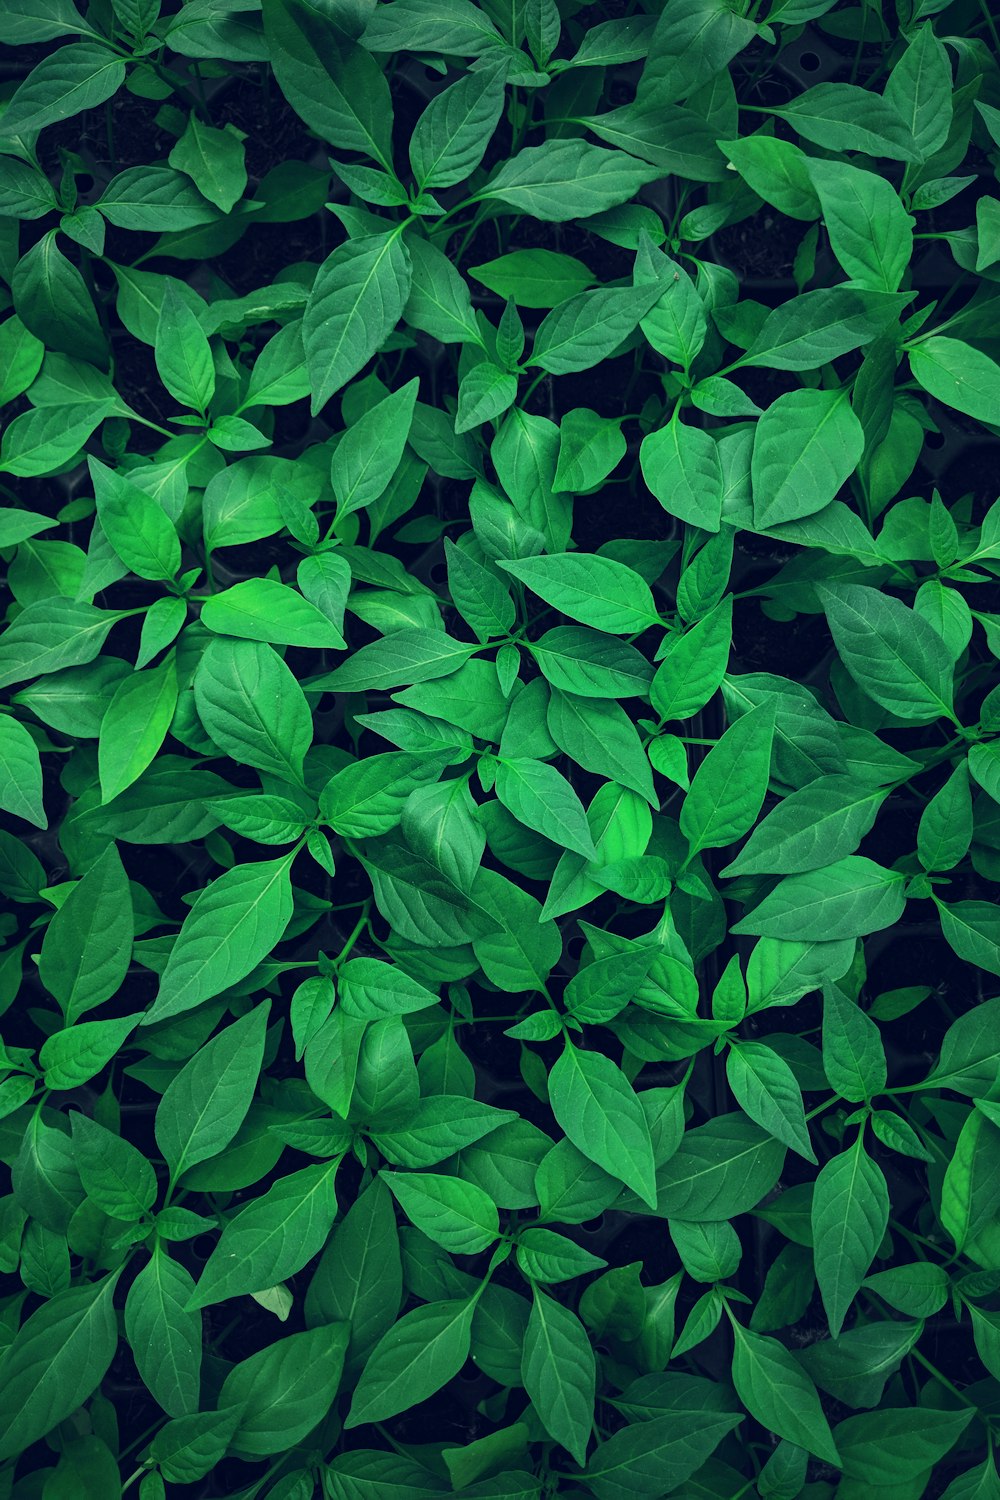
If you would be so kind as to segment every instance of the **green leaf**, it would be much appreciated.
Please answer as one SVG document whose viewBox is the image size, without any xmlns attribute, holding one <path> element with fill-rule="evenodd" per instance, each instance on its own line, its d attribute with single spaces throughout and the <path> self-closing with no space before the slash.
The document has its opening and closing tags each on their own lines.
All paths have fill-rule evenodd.
<svg viewBox="0 0 1000 1500">
<path fill-rule="evenodd" d="M 614 470 L 626 453 L 627 445 L 619 420 L 601 416 L 589 408 L 581 407 L 570 411 L 561 419 L 559 457 L 552 487 L 554 493 L 583 493 L 594 489 Z"/>
<path fill-rule="evenodd" d="M 107 343 L 90 293 L 81 274 L 57 247 L 55 231 L 49 231 L 18 261 L 11 278 L 11 291 L 16 312 L 27 329 L 50 349 L 70 354 L 105 370 L 109 364 Z M 55 62 L 66 49 L 59 49 L 59 54 L 48 61 Z M 75 446 L 81 446 L 85 438 L 80 438 Z"/>
<path fill-rule="evenodd" d="M 444 544 L 448 575 L 448 587 L 456 607 L 481 641 L 507 635 L 515 621 L 515 606 L 505 582 L 490 568 L 480 563 L 464 549 L 445 538 Z"/>
<path fill-rule="evenodd" d="M 469 74 L 435 96 L 424 110 L 413 129 L 408 147 L 411 166 L 420 191 L 449 187 L 469 177 L 478 166 L 501 117 L 504 105 L 506 67 Z"/>
<path fill-rule="evenodd" d="M 765 528 L 819 512 L 831 502 L 860 461 L 864 447 L 864 432 L 842 391 L 804 390 L 781 394 L 759 418 L 754 439 L 751 466 L 755 526 Z"/>
<path fill-rule="evenodd" d="M 741 1042 L 730 1047 L 726 1061 L 727 1079 L 734 1097 L 748 1116 L 763 1128 L 811 1162 L 816 1162 L 805 1118 L 801 1090 L 788 1063 L 765 1043 Z"/>
<path fill-rule="evenodd" d="M 471 896 L 495 917 L 496 929 L 474 937 L 473 948 L 476 958 L 490 982 L 507 993 L 515 993 L 542 988 L 562 952 L 562 938 L 556 923 L 543 918 L 541 902 L 494 871 L 479 869 L 471 888 Z"/>
<path fill-rule="evenodd" d="M 719 1222 L 755 1207 L 777 1182 L 786 1154 L 784 1145 L 738 1110 L 714 1117 L 704 1125 L 686 1131 L 679 1147 L 657 1172 L 658 1195 L 657 1212 L 672 1219 L 703 1222 Z"/>
<path fill-rule="evenodd" d="M 273 579 L 255 578 L 235 584 L 205 600 L 201 612 L 201 623 L 213 633 L 279 645 L 303 646 L 318 649 L 344 649 L 345 643 L 342 634 L 321 610 L 293 589 Z"/>
<path fill-rule="evenodd" d="M 376 1176 L 355 1201 L 337 1227 L 310 1282 L 305 1307 L 307 1322 L 312 1326 L 317 1323 L 342 1322 L 351 1328 L 347 1358 L 349 1367 L 356 1368 L 395 1320 L 402 1297 L 402 1275 L 399 1240 L 391 1198 L 381 1179 Z"/>
<path fill-rule="evenodd" d="M 995 1220 L 997 1212 L 996 1164 L 1000 1142 L 1000 1129 L 977 1108 L 966 1116 L 959 1132 L 953 1154 L 947 1165 L 941 1187 L 940 1222 L 955 1242 L 956 1250 L 960 1251 Z"/>
<path fill-rule="evenodd" d="M 749 349 L 737 362 L 738 366 L 757 366 L 791 370 L 810 370 L 875 340 L 890 316 L 896 312 L 901 299 L 851 286 L 838 286 L 805 293 L 779 305 L 768 314 Z"/>
<path fill-rule="evenodd" d="M 80 34 L 88 29 L 79 14 L 69 0 L 11 0 L 0 20 L 0 42 L 12 45 L 48 41 L 60 36 Z"/>
<path fill-rule="evenodd" d="M 90 42 L 80 42 L 62 46 L 38 63 L 16 89 L 0 121 L 0 132 L 7 137 L 33 135 L 51 124 L 61 122 L 103 103 L 116 93 L 125 80 L 125 67 L 122 59 L 103 46 Z"/>
<path fill-rule="evenodd" d="M 398 229 L 345 241 L 321 265 L 309 295 L 301 327 L 311 388 L 311 408 L 314 416 L 339 389 L 358 372 L 384 342 L 403 312 L 409 293 L 411 274 L 409 254 Z"/>
<path fill-rule="evenodd" d="M 811 1211 L 815 1272 L 832 1337 L 839 1336 L 845 1315 L 870 1268 L 888 1225 L 889 1193 L 881 1168 L 867 1155 L 860 1133 L 851 1147 L 824 1163 L 816 1179 Z"/>
<path fill-rule="evenodd" d="M 709 1458 L 724 1436 L 739 1424 L 741 1417 L 735 1413 L 714 1410 L 669 1412 L 624 1427 L 598 1446 L 587 1465 L 586 1484 L 600 1500 L 627 1500 L 631 1497 L 653 1500 L 684 1485 Z"/>
<path fill-rule="evenodd" d="M 414 236 L 409 242 L 412 270 L 410 291 L 403 313 L 404 320 L 411 326 L 429 334 L 441 342 L 482 344 L 482 336 L 473 312 L 469 286 L 463 277 L 440 250 L 426 241 Z"/>
<path fill-rule="evenodd" d="M 155 361 L 160 378 L 170 395 L 183 406 L 203 415 L 214 397 L 216 374 L 209 342 L 195 313 L 168 281 L 160 308 L 154 344 Z"/>
<path fill-rule="evenodd" d="M 43 829 L 48 826 L 42 799 L 42 772 L 38 747 L 28 730 L 18 721 L 6 714 L 0 721 L 0 807 Z"/>
<path fill-rule="evenodd" d="M 500 1232 L 496 1207 L 488 1194 L 472 1183 L 435 1173 L 405 1174 L 383 1172 L 382 1176 L 409 1219 L 431 1239 L 453 1254 L 474 1254 L 486 1249 L 496 1241 Z"/>
<path fill-rule="evenodd" d="M 527 1228 L 519 1233 L 516 1248 L 516 1258 L 519 1269 L 531 1282 L 558 1283 L 603 1267 L 608 1264 L 565 1237 L 545 1228 Z"/>
<path fill-rule="evenodd" d="M 840 659 L 858 685 L 881 705 L 905 720 L 925 724 L 944 715 L 952 718 L 952 681 L 954 664 L 949 650 L 932 625 L 896 598 L 866 586 L 840 583 L 835 587 L 824 584 L 817 588 Z"/>
<path fill-rule="evenodd" d="M 458 394 L 458 409 L 455 422 L 455 433 L 462 434 L 471 431 L 487 422 L 495 422 L 508 410 L 516 399 L 518 384 L 516 375 L 507 372 L 485 359 L 470 369 L 462 378 Z"/>
<path fill-rule="evenodd" d="M 649 762 L 637 729 L 620 705 L 612 701 L 582 697 L 552 688 L 550 693 L 545 724 L 557 746 L 577 764 L 586 770 L 633 790 L 653 805 L 656 801 Z"/>
<path fill-rule="evenodd" d="M 884 1090 L 887 1076 L 886 1061 L 880 1031 L 875 1022 L 869 1017 L 835 985 L 824 985 L 823 1066 L 830 1086 L 844 1098 L 853 1102 L 867 1101 Z"/>
<path fill-rule="evenodd" d="M 586 266 L 574 257 L 543 248 L 513 250 L 492 261 L 469 268 L 469 275 L 500 297 L 513 299 L 518 306 L 532 308 L 552 308 L 593 284 L 595 278 Z"/>
<path fill-rule="evenodd" d="M 895 64 L 883 90 L 883 98 L 895 108 L 907 125 L 921 160 L 925 160 L 941 148 L 947 139 L 953 118 L 953 83 L 951 66 L 947 51 L 931 25 L 919 26 L 910 36 L 907 46 Z"/>
<path fill-rule="evenodd" d="M 466 662 L 476 648 L 472 644 L 456 640 L 439 630 L 414 628 L 397 630 L 383 639 L 372 642 L 353 652 L 348 660 L 331 672 L 308 682 L 310 690 L 353 692 L 384 689 L 432 681 L 449 676 Z"/>
<path fill-rule="evenodd" d="M 497 927 L 496 919 L 445 876 L 428 860 L 415 855 L 405 846 L 388 837 L 368 843 L 362 862 L 372 881 L 376 904 L 402 938 L 422 946 L 454 946 L 474 940 Z"/>
<path fill-rule="evenodd" d="M 515 211 L 552 223 L 590 216 L 628 201 L 645 184 L 661 176 L 661 169 L 644 164 L 620 151 L 607 150 L 577 139 L 551 139 L 543 145 L 523 148 L 500 168 L 475 197 L 502 202 Z"/>
<path fill-rule="evenodd" d="M 972 1410 L 938 1410 L 922 1405 L 919 1410 L 886 1408 L 849 1417 L 837 1424 L 836 1437 L 844 1474 L 850 1479 L 861 1480 L 868 1486 L 894 1487 L 923 1480 L 937 1462 L 951 1452 L 975 1414 Z"/>
<path fill-rule="evenodd" d="M 348 1325 L 341 1321 L 282 1337 L 233 1367 L 226 1376 L 218 1398 L 219 1408 L 234 1407 L 243 1409 L 231 1446 L 236 1453 L 253 1458 L 283 1453 L 303 1442 L 331 1409 L 340 1384 L 349 1333 Z"/>
<path fill-rule="evenodd" d="M 897 1310 L 911 1317 L 921 1318 L 932 1316 L 944 1307 L 948 1299 L 949 1277 L 943 1267 L 932 1262 L 916 1261 L 874 1273 L 866 1277 L 863 1285 L 874 1291 Z"/>
<path fill-rule="evenodd" d="M 181 563 L 181 547 L 174 525 L 158 502 L 121 474 L 90 457 L 88 464 L 96 498 L 97 512 L 102 528 L 115 551 L 129 570 L 144 578 L 158 580 L 175 578 Z"/>
<path fill-rule="evenodd" d="M 996 975 L 1000 975 L 1000 921 L 996 907 L 991 902 L 979 900 L 959 901 L 946 904 L 938 900 L 936 903 L 944 937 L 955 953 L 962 959 Z"/>
<path fill-rule="evenodd" d="M 529 365 L 538 366 L 552 374 L 559 375 L 589 369 L 612 354 L 636 328 L 659 294 L 659 286 L 637 285 L 630 287 L 596 289 L 582 292 L 560 304 L 544 318 L 536 333 Z"/>
<path fill-rule="evenodd" d="M 187 1303 L 188 1309 L 202 1308 L 227 1299 L 271 1287 L 297 1273 L 325 1245 L 337 1212 L 335 1176 L 341 1158 L 337 1157 L 280 1178 L 263 1195 L 247 1204 L 227 1223 Z"/>
<path fill-rule="evenodd" d="M 337 499 L 337 518 L 339 522 L 355 511 L 370 506 L 384 493 L 400 464 L 412 422 L 419 381 L 413 379 L 378 402 L 347 428 L 336 446 L 331 463 L 331 480 Z"/>
<path fill-rule="evenodd" d="M 767 788 L 774 731 L 774 704 L 766 701 L 732 723 L 699 766 L 681 808 L 680 827 L 689 845 L 689 859 L 702 849 L 719 847 L 735 842 L 753 822 L 761 807 Z"/>
<path fill-rule="evenodd" d="M 555 768 L 541 761 L 523 757 L 500 758 L 496 768 L 496 789 L 499 800 L 525 826 L 535 829 L 561 847 L 569 849 L 587 859 L 595 858 L 596 851 L 583 806 L 572 787 Z"/>
<path fill-rule="evenodd" d="M 907 350 L 912 374 L 922 388 L 932 396 L 946 405 L 980 421 L 994 424 L 1000 421 L 1000 365 L 989 356 L 970 344 L 946 335 L 931 335 Z"/>
<path fill-rule="evenodd" d="M 643 655 L 633 647 L 592 629 L 575 625 L 549 629 L 531 645 L 532 653 L 548 682 L 557 689 L 590 698 L 616 698 L 646 695 L 653 671 Z"/>
<path fill-rule="evenodd" d="M 640 449 L 640 463 L 644 481 L 665 510 L 687 524 L 712 532 L 720 530 L 724 487 L 723 473 L 717 440 L 706 430 L 675 419 L 643 438 Z"/>
<path fill-rule="evenodd" d="M 153 1168 L 143 1155 L 129 1142 L 76 1110 L 71 1117 L 74 1155 L 81 1180 L 88 1196 L 110 1217 L 129 1223 L 136 1223 L 149 1211 L 157 1196 L 157 1184 Z"/>
<path fill-rule="evenodd" d="M 341 968 L 339 974 L 339 1000 L 345 1013 L 359 1020 L 375 1020 L 394 1015 L 410 1014 L 438 1004 L 437 995 L 395 966 L 371 958 L 350 958 Z"/>
<path fill-rule="evenodd" d="M 345 1428 L 384 1420 L 431 1396 L 457 1374 L 467 1359 L 471 1343 L 471 1326 L 476 1304 L 472 1299 L 458 1298 L 429 1303 L 409 1311 L 385 1333 L 369 1356 L 354 1394 L 350 1410 L 344 1424 Z"/>
<path fill-rule="evenodd" d="M 234 1405 L 215 1411 L 202 1413 L 169 1421 L 159 1428 L 150 1445 L 150 1455 L 155 1461 L 164 1479 L 173 1483 L 192 1483 L 206 1476 L 224 1457 L 242 1414 L 242 1406 Z"/>
<path fill-rule="evenodd" d="M 100 213 L 112 224 L 125 229 L 145 232 L 190 230 L 219 221 L 218 210 L 204 198 L 185 174 L 163 165 L 144 165 L 129 168 L 113 177 L 99 200 Z"/>
<path fill-rule="evenodd" d="M 597 1052 L 578 1048 L 567 1040 L 562 1053 L 548 1074 L 549 1095 L 554 1115 L 569 1139 L 586 1157 L 634 1190 L 651 1208 L 656 1204 L 653 1152 L 649 1129 L 639 1100 L 623 1073 L 610 1059 Z"/>
<path fill-rule="evenodd" d="M 140 1375 L 157 1402 L 172 1417 L 190 1416 L 197 1412 L 199 1404 L 202 1349 L 202 1318 L 186 1309 L 186 1304 L 194 1288 L 192 1276 L 157 1244 L 150 1259 L 132 1282 L 125 1303 L 125 1329 Z"/>
<path fill-rule="evenodd" d="M 72 1414 L 97 1388 L 110 1365 L 118 1345 L 118 1326 L 112 1302 L 119 1272 L 88 1285 L 72 1287 L 55 1295 L 24 1321 L 0 1361 L 0 1390 L 4 1395 L 0 1425 L 0 1459 L 16 1457 Z"/>
<path fill-rule="evenodd" d="M 160 666 L 131 674 L 119 683 L 101 721 L 98 748 L 98 770 L 103 805 L 109 802 L 137 780 L 147 769 L 160 749 L 174 718 L 178 696 L 177 672 L 174 657 L 169 655 Z"/>
<path fill-rule="evenodd" d="M 839 82 L 819 84 L 800 94 L 788 105 L 772 108 L 772 112 L 789 121 L 794 129 L 806 139 L 831 151 L 861 151 L 876 158 L 887 157 L 892 160 L 911 161 L 920 159 L 909 126 L 892 103 L 868 88 Z"/>
<path fill-rule="evenodd" d="M 1000 1043 L 997 1039 L 997 1027 L 1000 1022 L 1000 997 L 978 1003 L 953 1021 L 946 1031 L 941 1044 L 940 1054 L 925 1082 L 936 1087 L 945 1087 L 970 1096 L 989 1096 L 1000 1065 Z"/>
<path fill-rule="evenodd" d="M 96 1076 L 121 1049 L 126 1039 L 144 1017 L 139 1012 L 116 1020 L 80 1023 L 48 1037 L 38 1054 L 46 1086 L 56 1090 L 74 1089 Z"/>
<path fill-rule="evenodd" d="M 904 876 L 862 856 L 852 855 L 812 872 L 788 876 L 746 917 L 730 929 L 738 934 L 746 933 L 798 941 L 829 941 L 846 937 L 853 938 L 884 929 L 899 920 L 905 905 Z"/>
<path fill-rule="evenodd" d="M 0 468 L 18 477 L 35 477 L 58 472 L 77 457 L 83 445 L 108 414 L 110 403 L 81 406 L 79 416 L 67 420 L 66 412 L 56 407 L 45 407 L 25 412 L 8 425 L 4 432 L 0 454 Z"/>
<path fill-rule="evenodd" d="M 111 842 L 50 919 L 41 948 L 38 967 L 41 982 L 59 1004 L 69 1026 L 81 1015 L 105 1002 L 118 991 L 128 971 L 131 956 L 133 932 L 132 899 L 128 880 L 115 845 Z"/>
<path fill-rule="evenodd" d="M 827 160 L 810 160 L 809 173 L 819 199 L 831 247 L 840 265 L 855 285 L 886 292 L 898 290 L 913 251 L 913 218 L 906 211 L 891 183 L 885 178 L 846 163 Z"/>
<path fill-rule="evenodd" d="M 594 1353 L 584 1328 L 575 1314 L 544 1293 L 536 1285 L 523 1347 L 521 1370 L 523 1383 L 534 1408 L 548 1434 L 569 1451 L 578 1464 L 584 1465 L 594 1414 L 596 1363 Z"/>
<path fill-rule="evenodd" d="M 874 822 L 878 811 L 888 795 L 888 788 L 859 785 L 850 776 L 822 776 L 784 798 L 755 828 L 737 858 L 720 872 L 723 876 L 800 873 L 823 867 L 853 853 Z"/>
<path fill-rule="evenodd" d="M 280 656 L 268 644 L 224 638 L 210 640 L 194 675 L 194 696 L 200 720 L 218 748 L 238 762 L 287 780 L 301 782 L 304 757 L 313 737 L 312 719 L 302 688 Z"/>
<path fill-rule="evenodd" d="M 266 0 L 263 13 L 267 49 L 278 85 L 293 109 L 321 139 L 334 143 L 339 151 L 358 151 L 391 170 L 392 102 L 388 83 L 376 60 L 354 38 L 329 23 L 325 13 L 316 11 L 299 0 Z"/>
<path fill-rule="evenodd" d="M 750 188 L 782 213 L 796 219 L 811 221 L 819 216 L 819 207 L 809 174 L 809 158 L 793 143 L 761 132 L 749 137 L 718 141 L 719 147 Z M 825 292 L 809 294 L 815 297 L 833 295 Z"/>
<path fill-rule="evenodd" d="M 750 1413 L 766 1428 L 803 1448 L 822 1460 L 839 1466 L 839 1455 L 813 1383 L 791 1354 L 777 1339 L 743 1328 L 733 1320 L 735 1342 L 732 1371 L 732 1380 L 740 1400 Z"/>
<path fill-rule="evenodd" d="M 660 289 L 656 302 L 641 321 L 644 336 L 658 353 L 688 371 L 704 345 L 707 334 L 707 320 L 704 304 L 690 277 L 682 268 L 665 257 L 650 251 L 645 242 L 637 257 L 636 272 L 637 281 L 655 283 Z"/>
<path fill-rule="evenodd" d="M 169 153 L 168 160 L 171 166 L 187 174 L 201 194 L 224 213 L 229 213 L 243 194 L 247 185 L 244 144 L 232 126 L 219 129 L 200 120 L 192 111 L 182 134 Z"/>
<path fill-rule="evenodd" d="M 663 659 L 650 685 L 650 702 L 663 722 L 689 718 L 703 708 L 721 684 L 728 665 L 732 635 L 732 599 L 728 595 L 688 630 L 669 634 L 657 654 Z"/>
<path fill-rule="evenodd" d="M 612 634 L 632 634 L 642 631 L 659 618 L 649 585 L 633 569 L 609 557 L 571 553 L 561 553 L 509 562 L 501 561 L 500 565 L 556 609 L 581 623 Z"/>
<path fill-rule="evenodd" d="M 293 906 L 290 873 L 294 852 L 278 859 L 234 866 L 200 891 L 170 951 L 154 1003 L 145 1016 L 147 1025 L 197 1007 L 245 977 L 279 942 L 291 918 Z"/>
<path fill-rule="evenodd" d="M 220 1154 L 236 1135 L 250 1108 L 263 1058 L 266 1023 L 271 1003 L 266 999 L 201 1047 L 169 1082 L 157 1106 L 154 1127 L 156 1142 L 170 1170 L 171 1181 L 176 1182 L 188 1168 Z"/>
<path fill-rule="evenodd" d="M 437 780 L 450 755 L 447 750 L 431 756 L 419 756 L 403 751 L 393 751 L 380 755 L 370 756 L 336 773 L 325 786 L 320 796 L 319 817 L 342 835 L 350 837 L 373 836 L 387 832 L 398 824 L 410 794 L 417 788 Z"/>
</svg>

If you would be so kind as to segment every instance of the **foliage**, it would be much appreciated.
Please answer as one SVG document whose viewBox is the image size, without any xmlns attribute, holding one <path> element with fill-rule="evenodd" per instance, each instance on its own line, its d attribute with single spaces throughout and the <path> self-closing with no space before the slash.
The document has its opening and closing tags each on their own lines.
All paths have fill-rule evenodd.
<svg viewBox="0 0 1000 1500">
<path fill-rule="evenodd" d="M 0 131 L 0 538 L 10 596 L 0 640 L 2 1155 L 12 1177 L 0 1204 L 0 1497 L 76 1500 L 183 1493 L 273 1500 L 563 1496 L 996 1500 L 1000 1364 L 1000 642 L 999 42 L 989 6 L 968 0 L 752 0 L 592 5 L 553 0 L 4 0 Z"/>
</svg>

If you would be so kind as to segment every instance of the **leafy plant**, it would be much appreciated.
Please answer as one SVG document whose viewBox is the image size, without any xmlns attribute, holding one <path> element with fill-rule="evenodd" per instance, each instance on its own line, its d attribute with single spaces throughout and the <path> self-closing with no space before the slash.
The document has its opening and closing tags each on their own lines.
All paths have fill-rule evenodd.
<svg viewBox="0 0 1000 1500">
<path fill-rule="evenodd" d="M 0 1207 L 0 1494 L 16 1500 L 154 1500 L 180 1492 L 254 1500 L 696 1496 L 780 1500 L 996 1500 L 1000 1386 L 1000 640 L 999 39 L 980 0 L 771 0 L 592 5 L 573 0 L 5 0 L 0 35 L 9 60 L 0 108 L 0 541 L 10 595 L 0 636 L 1 1156 L 11 1173 Z"/>
</svg>

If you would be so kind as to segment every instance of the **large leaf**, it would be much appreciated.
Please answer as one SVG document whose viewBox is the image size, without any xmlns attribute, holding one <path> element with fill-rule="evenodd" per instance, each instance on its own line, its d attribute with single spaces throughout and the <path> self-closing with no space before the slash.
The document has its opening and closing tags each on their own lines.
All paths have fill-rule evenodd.
<svg viewBox="0 0 1000 1500">
<path fill-rule="evenodd" d="M 733 1320 L 735 1340 L 732 1377 L 738 1396 L 748 1410 L 764 1427 L 798 1445 L 828 1463 L 839 1464 L 839 1455 L 813 1383 L 788 1350 L 776 1339 L 742 1327 Z"/>
<path fill-rule="evenodd" d="M 652 1208 L 656 1202 L 653 1155 L 648 1126 L 639 1101 L 624 1075 L 610 1059 L 597 1052 L 580 1049 L 568 1042 L 549 1074 L 548 1083 L 553 1112 L 567 1136 L 585 1156 L 630 1187 Z"/>
<path fill-rule="evenodd" d="M 154 1125 L 157 1144 L 175 1181 L 187 1169 L 220 1153 L 236 1135 L 250 1107 L 263 1057 L 266 1022 L 271 1002 L 265 1000 L 206 1044 L 190 1058 L 168 1084 L 157 1107 Z"/>
<path fill-rule="evenodd" d="M 861 458 L 864 447 L 864 432 L 842 391 L 804 390 L 779 395 L 759 419 L 755 435 L 751 466 L 755 526 L 766 528 L 816 513 L 831 503 Z"/>
<path fill-rule="evenodd" d="M 244 1207 L 228 1222 L 187 1303 L 189 1309 L 200 1308 L 250 1292 L 258 1292 L 275 1285 L 298 1272 L 326 1244 L 337 1210 L 334 1179 L 340 1158 L 308 1167 L 279 1179 L 265 1193 Z"/>
<path fill-rule="evenodd" d="M 889 1211 L 889 1193 L 881 1168 L 867 1155 L 860 1134 L 850 1148 L 824 1163 L 816 1179 L 811 1215 L 816 1275 L 832 1337 L 838 1337 L 847 1311 L 868 1272 L 886 1229 Z"/>
<path fill-rule="evenodd" d="M 235 866 L 200 891 L 170 951 L 156 998 L 145 1019 L 148 1025 L 197 1007 L 245 977 L 278 944 L 292 916 L 293 904 L 290 871 L 294 853 L 275 860 Z"/>
<path fill-rule="evenodd" d="M 129 883 L 115 845 L 111 842 L 49 921 L 39 956 L 39 978 L 61 1007 L 69 1024 L 87 1011 L 100 1005 L 116 993 L 128 972 L 133 938 L 132 900 Z"/>
<path fill-rule="evenodd" d="M 478 193 L 479 198 L 503 202 L 516 212 L 528 213 L 544 221 L 556 222 L 586 217 L 626 202 L 643 185 L 661 176 L 661 169 L 647 165 L 619 151 L 608 150 L 577 139 L 551 139 L 543 145 L 524 148 L 502 166 Z"/>
<path fill-rule="evenodd" d="M 398 229 L 345 241 L 323 262 L 313 283 L 301 326 L 311 389 L 311 405 L 314 414 L 362 368 L 383 343 L 402 315 L 409 293 L 411 275 L 409 253 Z"/>
<path fill-rule="evenodd" d="M 764 702 L 732 723 L 698 768 L 681 809 L 680 827 L 688 841 L 691 856 L 703 849 L 718 847 L 735 842 L 751 825 L 760 809 L 767 789 L 774 730 L 774 704 Z"/>
<path fill-rule="evenodd" d="M 391 168 L 391 144 L 392 104 L 388 85 L 380 68 L 356 40 L 328 24 L 320 12 L 301 0 L 264 0 L 263 17 L 271 63 L 277 82 L 291 105 L 310 128 L 341 151 L 358 151 Z"/>
<path fill-rule="evenodd" d="M 89 1397 L 102 1380 L 114 1356 L 118 1342 L 118 1325 L 112 1303 L 118 1272 L 90 1284 L 69 1288 L 48 1300 L 23 1323 L 0 1361 L 0 1389 L 4 1394 L 0 1424 L 0 1458 L 13 1459 L 71 1415 Z"/>
<path fill-rule="evenodd" d="M 61 47 L 40 61 L 17 88 L 4 113 L 0 129 L 5 136 L 31 135 L 54 123 L 60 122 L 103 103 L 118 91 L 126 76 L 122 59 L 106 48 L 91 42 L 80 42 Z"/>
<path fill-rule="evenodd" d="M 521 1364 L 522 1381 L 546 1432 L 569 1451 L 579 1464 L 583 1465 L 593 1422 L 596 1372 L 595 1356 L 584 1327 L 574 1313 L 536 1287 L 533 1291 L 532 1309 L 525 1335 Z"/>
<path fill-rule="evenodd" d="M 469 1353 L 474 1302 L 463 1297 L 423 1305 L 409 1312 L 384 1334 L 370 1354 L 355 1392 L 344 1427 L 352 1427 L 364 1422 L 381 1421 L 434 1394 L 461 1369 Z"/>
<path fill-rule="evenodd" d="M 194 695 L 199 717 L 212 740 L 234 760 L 291 781 L 301 780 L 303 759 L 312 739 L 312 720 L 302 689 L 281 657 L 266 643 L 220 637 L 209 642 L 194 675 Z"/>
<path fill-rule="evenodd" d="M 823 585 L 819 591 L 838 653 L 854 680 L 876 701 L 900 717 L 916 723 L 926 723 L 943 715 L 951 717 L 953 660 L 941 636 L 923 617 L 894 597 L 860 584 Z"/>
<path fill-rule="evenodd" d="M 741 1418 L 732 1412 L 707 1410 L 701 1411 L 668 1412 L 622 1428 L 596 1449 L 587 1466 L 586 1483 L 599 1500 L 626 1500 L 636 1496 L 652 1500 L 683 1485 L 705 1462 L 725 1435 L 738 1425 Z"/>
<path fill-rule="evenodd" d="M 199 1315 L 188 1310 L 186 1304 L 194 1289 L 194 1282 L 190 1274 L 158 1245 L 152 1256 L 132 1283 L 125 1303 L 125 1327 L 127 1337 L 143 1380 L 160 1405 L 172 1417 L 190 1415 L 198 1411 L 200 1392 L 200 1372 L 202 1353 L 202 1321 Z"/>
</svg>

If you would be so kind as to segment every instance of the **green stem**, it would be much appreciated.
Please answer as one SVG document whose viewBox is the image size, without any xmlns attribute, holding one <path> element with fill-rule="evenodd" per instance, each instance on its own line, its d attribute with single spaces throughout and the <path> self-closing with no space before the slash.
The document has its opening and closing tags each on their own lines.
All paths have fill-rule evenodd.
<svg viewBox="0 0 1000 1500">
<path fill-rule="evenodd" d="M 370 901 L 366 899 L 362 913 L 339 955 L 334 962 L 338 966 L 346 960 L 357 940 L 369 923 Z"/>
<path fill-rule="evenodd" d="M 989 6 L 985 0 L 978 0 L 979 8 L 982 14 L 983 22 L 989 30 L 995 54 L 1000 55 L 1000 37 Z"/>
<path fill-rule="evenodd" d="M 1000 1430 L 1000 1422 L 984 1413 L 977 1403 L 960 1390 L 930 1361 L 917 1348 L 910 1351 L 909 1357 L 920 1364 L 947 1390 L 963 1405 L 973 1409 L 992 1437 Z"/>
</svg>

